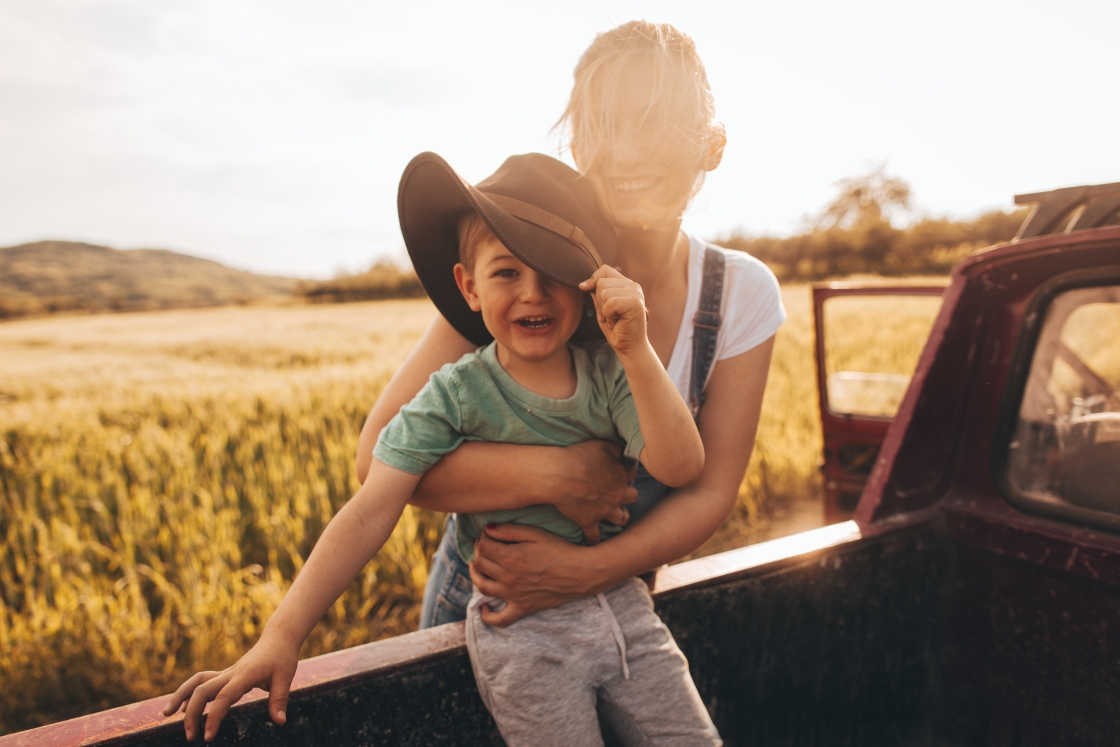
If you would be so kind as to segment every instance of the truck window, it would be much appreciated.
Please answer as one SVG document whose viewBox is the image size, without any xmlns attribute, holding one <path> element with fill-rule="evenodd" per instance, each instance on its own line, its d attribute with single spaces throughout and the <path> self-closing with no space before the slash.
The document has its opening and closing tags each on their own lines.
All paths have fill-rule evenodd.
<svg viewBox="0 0 1120 747">
<path fill-rule="evenodd" d="M 1008 482 L 1016 497 L 1057 514 L 1094 523 L 1093 514 L 1120 515 L 1120 286 L 1073 289 L 1056 296 L 1050 304 L 1034 353 L 1008 454 Z M 1103 524 L 1116 528 L 1115 521 L 1108 520 Z M 1081 510 L 1061 512 L 1062 507 Z"/>
<path fill-rule="evenodd" d="M 942 302 L 940 296 L 899 295 L 839 296 L 824 301 L 825 364 L 828 407 L 833 413 L 844 415 L 863 415 L 889 418 L 894 416 L 908 387 L 919 357 Z"/>
</svg>

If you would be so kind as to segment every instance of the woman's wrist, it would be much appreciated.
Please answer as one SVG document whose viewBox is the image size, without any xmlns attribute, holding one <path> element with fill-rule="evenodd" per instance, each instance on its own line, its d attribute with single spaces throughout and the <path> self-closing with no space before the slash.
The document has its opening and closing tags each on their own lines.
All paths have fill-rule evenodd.
<svg viewBox="0 0 1120 747">
<path fill-rule="evenodd" d="M 617 551 L 626 543 L 615 544 L 625 533 L 619 535 L 593 546 L 580 547 L 578 567 L 580 568 L 580 576 L 584 584 L 585 593 L 579 594 L 580 598 L 601 593 L 642 572 L 628 563 L 626 558 Z"/>
</svg>

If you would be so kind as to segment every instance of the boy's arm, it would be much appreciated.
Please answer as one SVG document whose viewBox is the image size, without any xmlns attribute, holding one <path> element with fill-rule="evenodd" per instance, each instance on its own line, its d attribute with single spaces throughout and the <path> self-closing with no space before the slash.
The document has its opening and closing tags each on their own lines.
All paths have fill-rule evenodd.
<svg viewBox="0 0 1120 747">
<path fill-rule="evenodd" d="M 295 672 L 300 646 L 332 604 L 388 539 L 420 477 L 385 465 L 375 460 L 362 487 L 328 524 L 303 568 L 266 626 L 257 644 L 232 666 L 221 672 L 201 672 L 193 676 L 175 692 L 164 711 L 169 716 L 186 702 L 184 728 L 189 742 L 197 736 L 198 722 L 208 701 L 214 700 L 206 723 L 205 740 L 212 740 L 229 708 L 254 686 L 269 690 L 269 712 L 276 723 L 283 725 L 289 688 Z"/>
<path fill-rule="evenodd" d="M 704 447 L 691 413 L 676 389 L 649 342 L 646 333 L 646 311 L 641 286 L 604 264 L 580 288 L 595 291 L 593 296 L 601 329 L 624 367 L 637 412 L 644 443 L 639 459 L 652 476 L 668 486 L 680 487 L 694 483 L 704 467 Z"/>
</svg>

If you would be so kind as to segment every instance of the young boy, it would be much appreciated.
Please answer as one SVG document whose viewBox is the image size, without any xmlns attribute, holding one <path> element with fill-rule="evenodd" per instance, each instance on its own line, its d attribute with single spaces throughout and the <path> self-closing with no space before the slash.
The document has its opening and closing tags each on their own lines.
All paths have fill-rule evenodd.
<svg viewBox="0 0 1120 747">
<path fill-rule="evenodd" d="M 283 707 L 296 666 L 299 647 L 326 610 L 386 540 L 425 470 L 466 439 L 562 446 L 592 439 L 616 439 L 662 483 L 681 487 L 695 480 L 703 466 L 703 447 L 691 415 L 646 339 L 642 289 L 602 261 L 613 256 L 614 235 L 580 176 L 556 160 L 537 154 L 513 157 L 478 187 L 471 187 L 435 154 L 421 154 L 405 169 L 399 197 L 402 231 L 419 275 L 442 314 L 463 330 L 481 322 L 494 341 L 434 374 L 426 387 L 382 430 L 365 484 L 329 524 L 303 569 L 252 650 L 224 673 L 198 673 L 177 690 L 165 712 L 172 713 L 186 700 L 185 732 L 193 740 L 205 702 L 214 699 L 204 736 L 212 738 L 228 708 L 253 686 L 268 687 L 274 721 L 285 722 Z M 503 629 L 483 624 L 478 606 L 502 603 L 475 593 L 467 621 L 467 642 L 480 693 L 508 744 L 601 744 L 597 706 L 627 744 L 720 744 L 717 733 L 692 683 L 684 657 L 654 612 L 647 587 L 634 578 L 599 595 L 529 615 Z M 473 542 L 487 524 L 511 521 L 535 525 L 579 543 L 583 532 L 551 506 L 532 506 L 521 510 L 459 516 L 456 541 L 465 561 L 473 557 Z M 584 320 L 596 320 L 607 343 L 569 344 Z M 585 290 L 593 293 L 594 310 L 585 307 Z M 618 530 L 604 524 L 604 537 Z"/>
</svg>

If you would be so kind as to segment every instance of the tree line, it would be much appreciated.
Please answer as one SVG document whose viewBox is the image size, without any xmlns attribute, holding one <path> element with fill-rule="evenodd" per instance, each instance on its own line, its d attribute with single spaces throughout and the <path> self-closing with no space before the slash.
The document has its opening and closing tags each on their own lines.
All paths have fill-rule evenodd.
<svg viewBox="0 0 1120 747">
<path fill-rule="evenodd" d="M 1026 209 L 1011 212 L 991 211 L 971 220 L 952 220 L 945 218 L 921 218 L 897 229 L 891 219 L 909 216 L 911 209 L 911 188 L 904 180 L 887 175 L 881 165 L 866 174 L 837 182 L 838 193 L 803 233 L 786 238 L 746 235 L 737 231 L 713 242 L 727 248 L 746 252 L 766 263 L 782 281 L 805 281 L 861 273 L 892 275 L 919 274 L 944 274 L 967 255 L 994 244 L 1011 240 L 1026 217 Z"/>
</svg>

